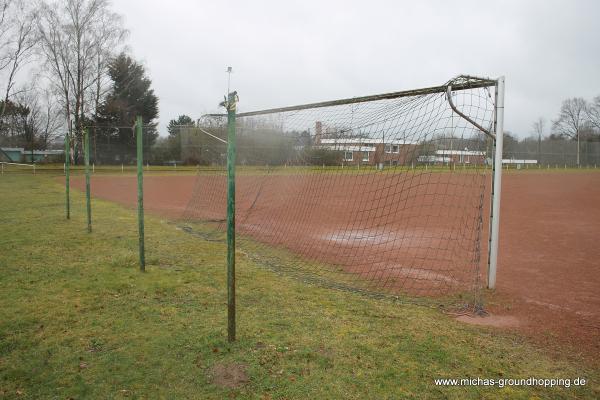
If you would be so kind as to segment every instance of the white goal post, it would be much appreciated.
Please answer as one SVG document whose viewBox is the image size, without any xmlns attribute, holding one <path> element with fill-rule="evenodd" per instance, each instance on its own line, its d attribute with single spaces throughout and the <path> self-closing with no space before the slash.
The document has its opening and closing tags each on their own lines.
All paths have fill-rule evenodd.
<svg viewBox="0 0 600 400">
<path fill-rule="evenodd" d="M 500 209 L 502 169 L 503 137 L 504 113 L 505 78 L 502 76 L 497 79 L 496 91 L 495 112 L 494 128 L 495 132 L 494 149 L 494 161 L 492 193 L 492 202 L 490 220 L 490 239 L 488 263 L 488 288 L 494 289 L 496 284 L 496 279 L 498 255 L 499 235 Z"/>
<path fill-rule="evenodd" d="M 452 88 L 450 84 L 448 87 L 448 100 L 453 110 L 463 118 L 493 139 L 493 164 L 492 183 L 489 236 L 487 287 L 494 290 L 496 283 L 499 239 L 500 205 L 501 191 L 502 167 L 503 139 L 505 78 L 502 76 L 496 80 L 495 91 L 495 105 L 494 112 L 493 131 L 489 131 L 458 110 L 453 104 L 451 94 Z"/>
<path fill-rule="evenodd" d="M 450 106 L 457 114 L 493 139 L 493 167 L 489 234 L 487 288 L 491 289 L 495 289 L 496 281 L 499 239 L 500 204 L 501 192 L 502 164 L 503 142 L 504 102 L 505 80 L 504 75 L 496 79 L 495 90 L 495 102 L 493 127 L 492 131 L 485 128 L 463 113 L 454 106 L 451 95 L 452 87 L 450 84 L 447 89 L 447 95 Z M 488 80 L 484 78 L 466 76 L 462 76 L 458 78 Z"/>
</svg>

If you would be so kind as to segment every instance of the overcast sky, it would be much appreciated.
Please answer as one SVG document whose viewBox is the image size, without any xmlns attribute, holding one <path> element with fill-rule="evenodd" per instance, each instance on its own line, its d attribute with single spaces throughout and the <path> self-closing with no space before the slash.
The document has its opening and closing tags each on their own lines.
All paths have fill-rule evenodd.
<svg viewBox="0 0 600 400">
<path fill-rule="evenodd" d="M 128 42 L 132 55 L 145 65 L 160 101 L 161 134 L 165 134 L 165 125 L 180 114 L 186 114 L 195 119 L 204 113 L 216 111 L 226 91 L 227 81 L 226 66 L 233 66 L 232 89 L 238 90 L 240 97 L 239 109 L 244 111 L 438 85 L 461 73 L 492 77 L 506 75 L 506 98 L 505 129 L 524 137 L 532 133 L 531 125 L 536 118 L 543 117 L 550 121 L 556 117 L 563 99 L 576 96 L 590 99 L 600 94 L 600 1 L 388 1 L 365 0 L 359 1 L 275 1 L 113 0 L 114 9 L 125 16 L 126 26 L 130 31 Z"/>
</svg>

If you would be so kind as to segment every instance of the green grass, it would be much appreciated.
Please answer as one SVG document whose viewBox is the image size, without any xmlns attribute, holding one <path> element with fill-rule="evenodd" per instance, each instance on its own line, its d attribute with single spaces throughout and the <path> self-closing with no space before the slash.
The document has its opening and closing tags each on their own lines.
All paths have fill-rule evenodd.
<svg viewBox="0 0 600 400">
<path fill-rule="evenodd" d="M 482 291 L 473 290 L 470 284 L 465 284 L 460 287 L 453 287 L 448 293 L 442 294 L 438 293 L 434 296 L 390 286 L 397 282 L 393 277 L 386 278 L 386 288 L 371 280 L 358 278 L 356 274 L 346 272 L 341 266 L 303 257 L 282 246 L 268 246 L 247 235 L 238 233 L 236 235 L 236 249 L 246 257 L 277 274 L 282 274 L 310 284 L 315 284 L 319 286 L 358 293 L 375 298 L 389 300 L 401 303 L 416 304 L 446 310 L 450 312 L 461 312 L 466 309 L 471 309 L 481 302 Z M 225 242 L 227 235 L 220 223 L 187 221 L 180 221 L 180 227 L 193 235 L 205 240 Z"/>
<path fill-rule="evenodd" d="M 146 218 L 148 272 L 138 271 L 135 211 L 102 201 L 93 201 L 94 233 L 85 233 L 84 201 L 80 193 L 73 192 L 72 221 L 64 220 L 63 188 L 49 177 L 22 175 L 0 176 L 0 399 L 104 399 L 121 398 L 218 399 L 229 398 L 272 399 L 415 399 L 521 398 L 567 399 L 600 397 L 600 373 L 597 367 L 580 363 L 575 356 L 558 359 L 516 335 L 464 325 L 433 309 L 406 305 L 308 285 L 271 272 L 238 253 L 238 342 L 229 345 L 226 340 L 225 250 L 222 243 L 204 241 L 177 228 L 174 224 L 152 217 Z M 434 386 L 433 379 L 447 377 L 516 378 L 527 377 L 588 378 L 587 386 L 566 388 L 516 387 L 499 388 L 473 387 L 454 388 Z M 238 389 L 218 387 L 210 380 L 213 366 L 235 363 L 246 365 L 249 381 Z"/>
<path fill-rule="evenodd" d="M 238 175 L 261 175 L 268 173 L 272 175 L 333 174 L 346 174 L 350 175 L 363 174 L 435 173 L 486 173 L 491 174 L 491 167 L 481 166 L 473 166 L 456 164 L 452 170 L 449 166 L 416 164 L 412 165 L 391 167 L 387 166 L 382 170 L 378 170 L 376 166 L 365 165 L 325 166 L 314 165 L 310 166 L 237 166 L 236 170 Z M 194 175 L 201 174 L 226 174 L 226 166 L 205 166 L 183 165 L 174 166 L 152 165 L 145 165 L 144 174 L 150 176 Z M 600 168 L 596 168 L 592 165 L 579 168 L 561 165 L 539 166 L 523 166 L 519 169 L 514 165 L 503 165 L 503 173 L 566 173 L 589 172 L 600 172 Z M 93 167 L 93 172 L 98 175 L 110 176 L 135 175 L 138 168 L 134 165 L 99 165 Z M 36 175 L 64 175 L 64 164 L 36 164 Z M 9 176 L 11 171 L 24 175 L 33 174 L 33 168 L 26 166 L 6 166 L 5 171 Z M 71 175 L 80 175 L 85 173 L 85 167 L 81 165 L 71 165 L 70 169 Z"/>
</svg>

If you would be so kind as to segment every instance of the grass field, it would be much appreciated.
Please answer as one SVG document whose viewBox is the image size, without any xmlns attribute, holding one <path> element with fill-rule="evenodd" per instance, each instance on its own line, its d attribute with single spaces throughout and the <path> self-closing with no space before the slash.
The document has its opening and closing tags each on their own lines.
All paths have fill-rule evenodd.
<svg viewBox="0 0 600 400">
<path fill-rule="evenodd" d="M 147 273 L 140 273 L 137 266 L 136 212 L 111 203 L 94 200 L 94 233 L 85 233 L 84 200 L 78 192 L 73 193 L 72 221 L 64 220 L 63 188 L 48 176 L 6 175 L 0 178 L 0 288 L 0 397 L 9 399 L 92 398 L 122 398 L 379 399 L 415 398 L 420 399 L 510 398 L 515 399 L 595 399 L 600 397 L 600 371 L 597 365 L 582 364 L 568 354 L 552 355 L 515 334 L 464 325 L 432 308 L 406 305 L 308 285 L 268 271 L 238 253 L 238 342 L 229 345 L 226 340 L 225 248 L 221 243 L 203 241 L 178 229 L 176 225 L 155 217 L 146 217 Z M 436 387 L 434 378 L 587 378 L 584 387 L 557 388 L 529 387 Z"/>
<path fill-rule="evenodd" d="M 237 166 L 236 171 L 237 175 L 263 175 L 267 173 L 271 175 L 340 174 L 393 174 L 410 172 L 419 173 L 425 172 L 442 173 L 448 173 L 454 170 L 463 173 L 486 173 L 491 175 L 491 166 L 456 164 L 452 167 L 447 165 L 436 165 L 414 164 L 416 165 L 397 166 L 393 167 L 387 166 L 382 170 L 372 165 L 321 166 L 317 165 L 305 166 Z M 200 174 L 226 174 L 226 166 L 162 165 L 154 165 L 146 164 L 144 168 L 144 175 L 161 176 L 183 175 L 194 176 Z M 574 173 L 596 171 L 600 171 L 597 165 L 586 165 L 579 168 L 575 167 L 555 164 L 556 165 L 526 165 L 519 168 L 515 165 L 503 165 L 503 173 Z M 14 165 L 4 164 L 3 174 L 10 175 L 15 172 L 24 175 L 30 174 L 59 176 L 64 175 L 64 164 L 37 164 L 34 171 L 32 165 Z M 90 166 L 90 170 L 96 175 L 124 176 L 137 174 L 137 165 L 99 165 L 97 166 Z M 70 165 L 70 172 L 71 176 L 85 175 L 85 165 Z"/>
</svg>

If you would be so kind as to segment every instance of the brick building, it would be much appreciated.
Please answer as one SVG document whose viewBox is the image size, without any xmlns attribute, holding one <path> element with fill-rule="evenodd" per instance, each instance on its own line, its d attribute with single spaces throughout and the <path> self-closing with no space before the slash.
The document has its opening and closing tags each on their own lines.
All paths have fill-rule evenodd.
<svg viewBox="0 0 600 400">
<path fill-rule="evenodd" d="M 397 139 L 390 139 L 358 138 L 354 137 L 342 138 L 327 138 L 327 136 L 334 136 L 335 133 L 324 131 L 321 122 L 317 121 L 315 125 L 315 137 L 314 146 L 319 148 L 342 152 L 343 164 L 352 165 L 369 165 L 374 166 L 380 164 L 392 166 L 401 165 L 407 165 L 416 160 L 418 148 L 418 143 Z"/>
<path fill-rule="evenodd" d="M 411 163 L 416 155 L 417 146 L 416 143 L 401 141 L 403 140 L 392 140 L 384 142 L 380 139 L 346 138 L 340 139 L 322 139 L 314 144 L 320 148 L 342 152 L 342 159 L 345 164 L 352 165 L 373 165 L 381 164 L 393 166 L 398 165 L 406 165 Z"/>
</svg>

